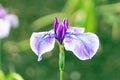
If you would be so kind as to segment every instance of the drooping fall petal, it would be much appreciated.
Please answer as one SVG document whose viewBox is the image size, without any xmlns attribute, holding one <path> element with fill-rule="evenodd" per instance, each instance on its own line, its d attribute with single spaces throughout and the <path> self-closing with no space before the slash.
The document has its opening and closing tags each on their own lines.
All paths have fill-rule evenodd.
<svg viewBox="0 0 120 80">
<path fill-rule="evenodd" d="M 98 49 L 99 45 L 99 39 L 98 38 L 95 34 L 91 33 L 82 33 L 78 35 L 70 35 L 66 36 L 63 42 L 64 44 L 65 49 L 69 51 L 72 51 L 75 55 L 76 56 L 81 60 L 85 60 L 90 59 L 95 55 Z"/>
<path fill-rule="evenodd" d="M 37 56 L 38 54 L 38 60 L 39 62 L 42 58 L 42 55 L 47 52 L 51 51 L 54 47 L 55 41 L 55 39 L 51 33 L 47 32 L 41 32 L 37 33 L 38 32 L 34 33 L 33 33 L 30 39 L 30 45 L 33 51 Z"/>
</svg>

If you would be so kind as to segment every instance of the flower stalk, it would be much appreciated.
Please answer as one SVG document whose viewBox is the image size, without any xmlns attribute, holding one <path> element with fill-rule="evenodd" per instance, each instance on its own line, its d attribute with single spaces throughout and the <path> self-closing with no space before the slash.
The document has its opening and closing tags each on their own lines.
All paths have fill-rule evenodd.
<svg viewBox="0 0 120 80">
<path fill-rule="evenodd" d="M 2 68 L 2 40 L 0 40 L 0 50 L 1 48 L 0 53 L 0 71 Z"/>
<path fill-rule="evenodd" d="M 58 46 L 60 47 L 59 60 L 59 64 L 60 76 L 60 80 L 63 80 L 63 72 L 65 63 L 65 59 L 64 46 L 62 45 Z"/>
</svg>

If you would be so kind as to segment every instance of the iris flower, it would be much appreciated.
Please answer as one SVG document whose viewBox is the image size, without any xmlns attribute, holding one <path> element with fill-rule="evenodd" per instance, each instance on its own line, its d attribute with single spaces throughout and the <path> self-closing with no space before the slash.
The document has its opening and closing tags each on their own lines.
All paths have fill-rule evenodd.
<svg viewBox="0 0 120 80">
<path fill-rule="evenodd" d="M 12 27 L 16 27 L 18 24 L 18 19 L 16 15 L 12 14 L 8 14 L 8 11 L 1 6 L 3 5 L 0 5 L 0 39 L 7 37 L 9 34 L 11 26 Z"/>
<path fill-rule="evenodd" d="M 47 32 L 34 32 L 31 37 L 30 40 L 30 45 L 33 51 L 38 57 L 38 61 L 40 61 L 42 59 L 42 55 L 49 51 L 53 50 L 55 44 L 55 40 L 57 40 L 58 41 L 60 45 L 64 45 L 64 48 L 68 51 L 72 51 L 73 53 L 78 59 L 83 60 L 91 59 L 96 53 L 98 49 L 99 45 L 99 40 L 96 34 L 90 32 L 84 33 L 84 28 L 76 27 L 72 27 L 68 25 L 68 19 L 66 18 L 61 22 L 59 21 L 57 17 L 56 18 L 55 16 L 54 21 L 53 29 Z"/>
</svg>

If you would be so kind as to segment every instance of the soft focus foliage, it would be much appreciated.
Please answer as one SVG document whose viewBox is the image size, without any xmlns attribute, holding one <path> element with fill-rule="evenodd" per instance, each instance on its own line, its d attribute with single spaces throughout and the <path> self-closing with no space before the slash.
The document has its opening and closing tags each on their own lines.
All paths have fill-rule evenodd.
<svg viewBox="0 0 120 80">
<path fill-rule="evenodd" d="M 0 80 L 24 80 L 20 75 L 14 72 L 12 72 L 6 76 L 5 76 L 4 72 L 0 70 Z"/>
<path fill-rule="evenodd" d="M 32 50 L 30 49 L 29 40 L 30 37 L 32 33 L 36 31 L 37 32 L 46 31 L 50 30 L 53 26 L 53 20 L 55 16 L 58 16 L 61 21 L 64 17 L 68 17 L 71 26 L 76 26 L 85 27 L 86 32 L 90 31 L 94 32 L 99 36 L 101 45 L 100 46 L 99 50 L 95 56 L 90 60 L 85 61 L 81 61 L 75 57 L 72 53 L 72 52 L 65 51 L 66 62 L 65 66 L 64 75 L 64 80 L 120 80 L 120 56 L 120 7 L 120 1 L 118 0 L 11 0 L 13 1 L 7 0 L 0 0 L 0 4 L 1 4 L 11 13 L 16 14 L 19 18 L 20 22 L 19 27 L 15 29 L 13 27 L 8 37 L 0 40 L 0 53 L 2 57 L 0 55 L 1 62 L 2 60 L 2 65 L 0 64 L 2 67 L 2 71 L 0 71 L 0 80 L 8 78 L 13 73 L 12 75 L 16 77 L 16 76 L 21 75 L 24 79 L 25 80 L 59 80 L 58 58 L 59 48 L 57 44 L 55 45 L 55 49 L 51 52 L 43 56 L 43 60 L 41 62 L 37 62 L 37 56 L 33 54 Z M 15 79 L 10 79 L 13 80 Z"/>
</svg>

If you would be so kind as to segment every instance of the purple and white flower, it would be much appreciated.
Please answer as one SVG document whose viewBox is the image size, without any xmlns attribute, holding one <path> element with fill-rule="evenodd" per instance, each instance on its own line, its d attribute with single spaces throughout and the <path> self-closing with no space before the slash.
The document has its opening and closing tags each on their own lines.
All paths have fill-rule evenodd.
<svg viewBox="0 0 120 80">
<path fill-rule="evenodd" d="M 63 22 L 60 22 L 57 18 L 56 16 L 54 19 L 54 29 L 51 30 L 47 32 L 34 32 L 31 37 L 30 40 L 30 45 L 33 51 L 38 57 L 38 61 L 40 61 L 42 59 L 42 55 L 45 54 L 45 53 L 50 51 L 54 48 L 55 40 L 56 38 L 59 41 L 60 45 L 64 45 L 64 48 L 69 51 L 72 51 L 76 57 L 80 59 L 80 60 L 84 60 L 91 59 L 96 53 L 98 49 L 99 45 L 99 40 L 97 36 L 93 33 L 87 32 L 89 33 L 84 33 L 84 28 L 72 27 L 68 26 L 68 19 L 66 18 L 64 18 Z"/>
<path fill-rule="evenodd" d="M 16 15 L 12 14 L 8 14 L 8 11 L 1 6 L 3 5 L 0 5 L 0 39 L 7 37 L 9 34 L 11 26 L 12 27 L 17 27 L 18 25 L 18 19 Z"/>
</svg>

